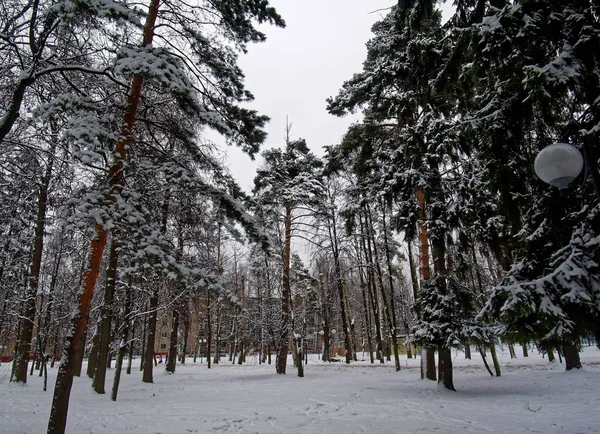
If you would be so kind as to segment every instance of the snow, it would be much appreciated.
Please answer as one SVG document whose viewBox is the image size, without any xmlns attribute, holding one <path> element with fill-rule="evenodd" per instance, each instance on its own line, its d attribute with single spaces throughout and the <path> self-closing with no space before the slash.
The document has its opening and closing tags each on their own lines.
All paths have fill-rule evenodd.
<svg viewBox="0 0 600 434">
<path fill-rule="evenodd" d="M 250 355 L 245 366 L 233 365 L 225 358 L 208 370 L 205 362 L 178 364 L 175 375 L 166 374 L 162 364 L 155 368 L 154 384 L 142 383 L 137 360 L 131 375 L 122 374 L 118 401 L 112 402 L 107 395 L 94 394 L 88 377 L 75 378 L 71 398 L 67 428 L 67 433 L 205 433 L 209 432 L 274 433 L 436 432 L 445 433 L 600 433 L 600 351 L 594 347 L 585 347 L 581 356 L 585 369 L 565 373 L 563 363 L 549 363 L 534 351 L 525 359 L 517 346 L 518 358 L 511 360 L 506 351 L 500 353 L 503 370 L 502 378 L 490 378 L 479 356 L 473 350 L 473 360 L 465 360 L 463 353 L 453 352 L 457 392 L 450 392 L 433 382 L 419 379 L 419 359 L 402 359 L 402 370 L 396 373 L 393 363 L 370 365 L 366 360 L 348 366 L 342 363 L 323 363 L 314 356 L 305 367 L 305 378 L 297 378 L 294 367 L 289 364 L 286 375 L 276 375 L 274 365 L 259 365 L 256 357 Z M 0 366 L 0 434 L 45 432 L 57 368 L 49 370 L 49 391 L 42 392 L 42 380 L 36 374 L 28 379 L 27 385 L 9 384 L 10 363 Z M 114 370 L 108 370 L 106 390 L 110 390 Z"/>
</svg>

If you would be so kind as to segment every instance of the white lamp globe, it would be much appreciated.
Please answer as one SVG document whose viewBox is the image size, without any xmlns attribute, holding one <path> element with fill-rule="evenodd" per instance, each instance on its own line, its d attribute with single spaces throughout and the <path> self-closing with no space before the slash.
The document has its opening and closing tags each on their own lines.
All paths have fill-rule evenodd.
<svg viewBox="0 0 600 434">
<path fill-rule="evenodd" d="M 544 148 L 537 156 L 534 163 L 535 174 L 543 181 L 557 187 L 562 190 L 567 188 L 570 183 L 578 176 L 582 169 L 584 161 L 582 156 L 578 149 L 571 145 L 563 143 L 554 143 Z"/>
</svg>

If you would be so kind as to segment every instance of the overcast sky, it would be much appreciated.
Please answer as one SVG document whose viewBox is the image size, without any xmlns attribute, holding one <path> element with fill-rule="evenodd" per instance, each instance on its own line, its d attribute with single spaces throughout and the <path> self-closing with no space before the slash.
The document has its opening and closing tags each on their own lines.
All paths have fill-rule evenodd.
<svg viewBox="0 0 600 434">
<path fill-rule="evenodd" d="M 343 82 L 361 70 L 366 54 L 365 44 L 371 36 L 370 27 L 384 15 L 395 0 L 270 0 L 288 25 L 284 30 L 270 26 L 260 27 L 267 35 L 267 42 L 250 46 L 248 54 L 240 57 L 239 64 L 246 76 L 246 86 L 256 98 L 250 107 L 272 118 L 266 129 L 269 135 L 263 149 L 283 146 L 284 129 L 287 115 L 292 126 L 291 139 L 304 138 L 311 149 L 321 157 L 323 145 L 338 143 L 350 124 L 358 120 L 359 116 L 338 118 L 328 114 L 326 110 L 326 98 L 337 94 Z M 260 156 L 253 162 L 237 148 L 227 147 L 227 151 L 230 170 L 247 191 L 251 190 L 256 169 L 260 163 Z"/>
</svg>

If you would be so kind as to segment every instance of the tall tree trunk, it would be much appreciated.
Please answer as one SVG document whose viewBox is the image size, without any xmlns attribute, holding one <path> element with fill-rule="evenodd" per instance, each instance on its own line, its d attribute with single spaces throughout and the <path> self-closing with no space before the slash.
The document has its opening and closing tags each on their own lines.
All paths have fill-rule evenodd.
<svg viewBox="0 0 600 434">
<path fill-rule="evenodd" d="M 81 338 L 85 333 L 91 303 L 97 278 L 99 274 L 101 261 L 107 238 L 107 232 L 103 225 L 97 224 L 95 228 L 95 235 L 90 245 L 88 265 L 83 278 L 84 283 L 77 297 L 77 308 L 71 322 L 71 329 L 64 347 L 63 356 L 57 377 L 47 432 L 54 434 L 65 433 L 69 400 L 72 385 L 77 353 L 81 344 Z M 123 169 L 128 147 L 135 123 L 137 110 L 141 97 L 143 82 L 143 75 L 134 75 L 132 81 L 127 103 L 127 109 L 123 118 L 120 137 L 115 146 L 115 161 L 109 171 L 109 179 L 110 191 L 108 195 L 109 200 L 114 201 L 122 189 Z M 144 28 L 143 47 L 151 45 L 154 35 L 154 27 L 158 12 L 159 0 L 151 0 Z"/>
<path fill-rule="evenodd" d="M 217 299 L 216 304 L 216 313 L 215 348 L 215 354 L 213 360 L 214 364 L 219 364 L 221 356 L 220 350 L 221 350 L 220 336 L 221 332 L 221 320 L 222 306 L 220 300 Z M 217 261 L 216 272 L 217 276 L 221 276 L 221 224 L 219 221 L 218 226 L 217 255 Z"/>
<path fill-rule="evenodd" d="M 116 283 L 118 256 L 117 245 L 115 238 L 116 234 L 113 234 L 110 247 L 109 262 L 107 270 L 103 304 L 101 309 L 99 325 L 99 334 L 100 336 L 97 355 L 97 359 L 92 386 L 96 393 L 101 394 L 105 394 L 105 383 L 107 363 L 109 359 L 109 355 L 112 331 L 112 323 L 114 296 Z"/>
<path fill-rule="evenodd" d="M 579 354 L 579 351 L 576 345 L 570 342 L 563 343 L 563 353 L 565 361 L 566 369 L 568 371 L 574 369 L 581 369 L 582 367 Z"/>
<path fill-rule="evenodd" d="M 374 360 L 372 344 L 371 329 L 370 312 L 367 300 L 367 286 L 364 275 L 363 270 L 359 270 L 359 276 L 361 288 L 362 297 L 363 301 L 363 309 L 364 313 L 365 329 L 367 337 L 367 346 L 369 354 L 370 362 L 372 364 L 374 364 Z"/>
<path fill-rule="evenodd" d="M 469 342 L 467 340 L 464 345 L 465 355 L 465 359 L 469 359 L 469 361 L 472 357 L 471 356 L 471 347 Z"/>
<path fill-rule="evenodd" d="M 172 319 L 172 325 L 170 337 L 170 342 L 167 362 L 166 367 L 166 372 L 174 373 L 176 369 L 177 355 L 178 334 L 179 322 L 179 317 L 180 315 L 179 310 L 176 306 L 173 310 Z"/>
<path fill-rule="evenodd" d="M 55 147 L 56 149 L 56 140 L 53 140 L 51 147 L 48 153 L 48 161 L 45 172 L 40 181 L 40 187 L 38 195 L 37 212 L 35 224 L 34 240 L 31 255 L 31 260 L 29 274 L 29 280 L 26 289 L 22 311 L 22 317 L 20 321 L 20 330 L 18 340 L 19 344 L 13 369 L 14 381 L 25 383 L 27 380 L 27 367 L 29 358 L 29 354 L 33 352 L 31 347 L 36 310 L 36 304 L 40 273 L 42 261 L 48 193 L 49 186 L 52 175 Z M 0 143 L 4 136 L 0 134 Z"/>
<path fill-rule="evenodd" d="M 206 347 L 207 367 L 209 370 L 211 367 L 211 358 L 212 336 L 212 327 L 211 320 L 212 322 L 211 307 L 211 300 L 210 291 L 207 287 L 206 292 L 206 325 L 207 329 L 206 333 L 207 337 Z"/>
<path fill-rule="evenodd" d="M 221 343 L 220 339 L 222 322 L 222 304 L 218 299 L 216 302 L 216 319 L 215 342 L 215 353 L 213 361 L 214 364 L 219 364 L 221 356 Z"/>
<path fill-rule="evenodd" d="M 78 348 L 78 352 L 76 353 L 76 357 L 73 369 L 73 375 L 80 378 L 84 358 L 88 332 L 89 332 L 88 328 L 86 327 L 83 332 L 80 339 L 80 344 Z"/>
<path fill-rule="evenodd" d="M 344 331 L 346 358 L 346 363 L 350 364 L 352 358 L 352 336 L 349 328 L 349 324 L 346 306 L 346 298 L 344 286 L 344 281 L 340 264 L 339 251 L 335 214 L 332 212 L 331 216 L 331 221 L 328 227 L 329 235 L 333 254 L 336 277 L 336 282 L 340 304 L 343 331 Z"/>
<path fill-rule="evenodd" d="M 14 124 L 20 115 L 20 110 L 25 94 L 26 89 L 36 81 L 32 69 L 29 69 L 18 82 L 14 89 L 9 103 L 5 113 L 0 120 L 0 144 L 4 140 L 11 130 Z"/>
<path fill-rule="evenodd" d="M 373 312 L 375 324 L 376 338 L 376 345 L 377 349 L 376 354 L 380 363 L 384 363 L 383 346 L 383 341 L 381 329 L 381 317 L 373 268 L 373 261 L 370 238 L 368 235 L 366 217 L 363 225 L 362 216 L 359 215 L 360 226 L 362 235 L 361 240 L 362 246 L 365 253 L 365 257 L 367 266 L 367 281 L 371 305 Z"/>
<path fill-rule="evenodd" d="M 150 283 L 151 289 L 148 318 L 146 328 L 146 340 L 145 345 L 142 382 L 149 383 L 153 383 L 153 373 L 155 349 L 155 345 L 157 321 L 158 301 L 158 288 L 159 282 L 155 281 Z"/>
<path fill-rule="evenodd" d="M 148 318 L 142 318 L 142 339 L 140 343 L 140 350 L 141 354 L 140 361 L 140 366 L 139 371 L 143 371 L 146 358 L 147 336 L 148 324 Z M 147 304 L 147 311 L 149 311 L 150 301 Z"/>
<path fill-rule="evenodd" d="M 438 350 L 439 356 L 439 377 L 438 381 L 443 383 L 446 388 L 453 391 L 457 391 L 456 390 L 453 384 L 453 374 L 452 365 L 451 348 L 441 348 Z"/>
<path fill-rule="evenodd" d="M 124 295 L 125 301 L 122 313 L 123 320 L 120 341 L 118 350 L 112 389 L 111 392 L 111 400 L 116 402 L 119 387 L 124 357 L 127 350 L 127 342 L 129 331 L 129 318 L 131 306 L 131 291 L 128 284 Z"/>
<path fill-rule="evenodd" d="M 491 377 L 495 376 L 494 375 L 490 368 L 486 358 L 485 349 L 484 345 L 482 344 L 480 345 L 478 345 L 479 351 L 485 366 L 487 370 Z"/>
<path fill-rule="evenodd" d="M 186 355 L 187 351 L 187 343 L 189 336 L 189 328 L 190 324 L 189 317 L 189 307 L 187 303 L 184 303 L 182 315 L 183 317 L 183 328 L 184 326 L 183 334 L 182 351 L 180 360 L 181 364 L 185 364 Z"/>
<path fill-rule="evenodd" d="M 501 375 L 501 369 L 497 355 L 496 350 L 496 349 L 494 342 L 490 343 L 490 351 L 492 358 L 496 375 L 498 377 L 502 376 Z"/>
<path fill-rule="evenodd" d="M 101 334 L 100 334 L 99 325 L 96 329 L 92 338 L 91 348 L 88 357 L 88 362 L 86 371 L 86 375 L 91 379 L 93 379 L 96 368 L 98 357 L 98 350 L 100 343 Z"/>
<path fill-rule="evenodd" d="M 55 292 L 59 269 L 61 263 L 63 250 L 63 246 L 61 242 L 56 260 L 54 265 L 49 288 L 47 305 L 44 322 L 44 329 L 42 347 L 42 351 L 46 354 L 52 354 L 53 359 L 55 356 L 52 351 L 49 351 L 48 347 L 50 331 L 51 317 Z M 47 366 L 44 366 L 44 381 L 46 387 L 47 379 Z M 64 230 L 60 235 L 61 239 L 64 234 Z"/>
<path fill-rule="evenodd" d="M 421 186 L 419 187 L 416 192 L 417 201 L 419 205 L 419 219 L 417 224 L 419 245 L 419 272 L 423 281 L 428 281 L 431 277 L 429 253 L 429 238 L 426 226 L 425 227 L 426 213 L 426 201 L 425 194 Z M 428 380 L 436 381 L 435 359 L 434 350 L 430 348 L 426 348 L 426 356 L 427 360 L 425 376 Z"/>
<path fill-rule="evenodd" d="M 130 375 L 132 371 L 132 364 L 134 351 L 135 335 L 136 329 L 135 324 L 136 326 L 136 320 L 132 321 L 131 339 L 129 345 L 128 356 L 128 360 L 126 374 Z"/>
<path fill-rule="evenodd" d="M 279 374 L 286 374 L 287 359 L 289 348 L 289 333 L 291 309 L 290 303 L 291 299 L 290 274 L 291 235 L 292 209 L 290 202 L 286 200 L 285 204 L 284 231 L 284 246 L 282 259 L 283 267 L 282 298 L 281 297 L 282 309 L 282 329 L 279 338 L 279 346 L 276 361 L 276 372 Z"/>
<path fill-rule="evenodd" d="M 388 242 L 385 209 L 385 205 L 382 205 L 382 218 L 386 260 L 388 271 L 388 275 L 390 291 L 390 298 L 389 305 L 386 297 L 382 279 L 382 275 L 377 247 L 374 235 L 374 231 L 371 212 L 369 208 L 370 230 L 372 234 L 378 274 L 379 276 L 382 293 L 383 302 L 386 308 L 389 323 L 392 345 L 395 361 L 396 372 L 401 370 L 399 355 L 399 347 L 397 337 L 397 325 L 396 310 L 394 296 L 394 289 L 391 265 L 391 260 Z"/>
<path fill-rule="evenodd" d="M 156 273 L 154 281 L 150 281 L 150 302 L 147 325 L 147 333 L 146 348 L 144 354 L 144 361 L 142 382 L 149 383 L 153 383 L 153 369 L 156 363 L 155 352 L 155 346 L 158 310 L 159 286 L 162 283 L 160 278 Z M 161 209 L 161 215 L 160 230 L 163 235 L 166 233 L 169 210 L 170 193 L 167 191 Z"/>
</svg>

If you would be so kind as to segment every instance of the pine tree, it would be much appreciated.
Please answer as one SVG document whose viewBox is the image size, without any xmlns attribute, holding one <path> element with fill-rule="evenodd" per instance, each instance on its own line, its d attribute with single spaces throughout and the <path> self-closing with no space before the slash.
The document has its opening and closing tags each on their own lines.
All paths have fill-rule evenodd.
<svg viewBox="0 0 600 434">
<path fill-rule="evenodd" d="M 292 324 L 292 291 L 290 278 L 291 240 L 294 235 L 293 231 L 302 215 L 293 215 L 296 210 L 313 205 L 318 202 L 318 197 L 322 195 L 323 188 L 316 172 L 321 162 L 312 154 L 304 140 L 291 140 L 289 134 L 291 128 L 288 123 L 285 150 L 274 149 L 263 152 L 266 167 L 258 169 L 255 181 L 254 191 L 257 201 L 264 207 L 268 207 L 276 216 L 276 224 L 281 225 L 279 252 L 282 266 L 281 329 L 276 340 L 278 346 L 276 367 L 278 374 L 285 374 L 289 346 L 290 328 Z"/>
</svg>

